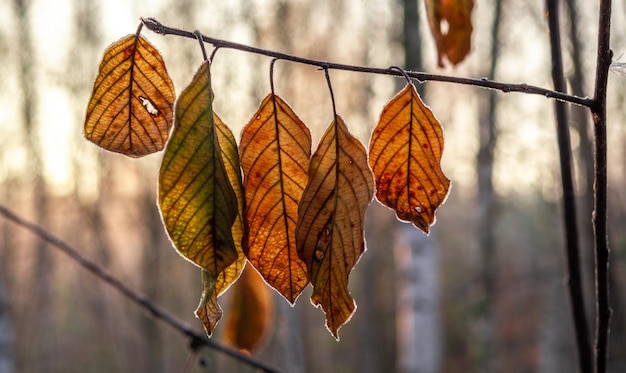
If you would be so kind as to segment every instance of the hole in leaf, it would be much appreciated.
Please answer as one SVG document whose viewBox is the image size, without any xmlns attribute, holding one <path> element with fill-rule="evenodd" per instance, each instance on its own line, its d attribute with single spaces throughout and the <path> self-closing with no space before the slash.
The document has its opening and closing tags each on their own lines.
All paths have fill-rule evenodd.
<svg viewBox="0 0 626 373">
<path fill-rule="evenodd" d="M 145 107 L 149 114 L 153 115 L 155 116 L 159 114 L 159 112 L 158 110 L 150 100 L 144 97 L 140 96 L 138 97 L 144 107 Z"/>
</svg>

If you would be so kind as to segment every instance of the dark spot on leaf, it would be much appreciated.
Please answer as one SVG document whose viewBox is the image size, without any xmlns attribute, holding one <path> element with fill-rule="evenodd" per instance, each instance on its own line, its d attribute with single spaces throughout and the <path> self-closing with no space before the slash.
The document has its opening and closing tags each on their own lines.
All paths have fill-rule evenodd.
<svg viewBox="0 0 626 373">
<path fill-rule="evenodd" d="M 124 59 L 128 59 L 133 54 L 134 50 L 134 45 L 131 45 L 125 49 L 124 52 Z"/>
<path fill-rule="evenodd" d="M 315 252 L 315 258 L 318 262 L 319 261 L 323 260 L 324 256 L 324 252 L 321 250 L 317 249 Z"/>
</svg>

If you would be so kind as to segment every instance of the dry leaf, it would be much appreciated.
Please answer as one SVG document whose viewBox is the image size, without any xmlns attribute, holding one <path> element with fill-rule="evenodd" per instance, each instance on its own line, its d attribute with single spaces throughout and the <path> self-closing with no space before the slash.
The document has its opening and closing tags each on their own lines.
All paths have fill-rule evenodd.
<svg viewBox="0 0 626 373">
<path fill-rule="evenodd" d="M 224 329 L 224 340 L 228 343 L 239 349 L 254 353 L 263 344 L 272 328 L 274 308 L 272 293 L 267 286 L 259 274 L 250 266 L 246 266 L 240 278 L 233 287 L 231 308 L 229 310 Z"/>
<path fill-rule="evenodd" d="M 349 320 L 355 309 L 355 304 L 348 290 L 348 276 L 365 248 L 363 232 L 365 210 L 373 197 L 374 185 L 372 173 L 368 166 L 366 151 L 362 144 L 350 134 L 342 119 L 338 115 L 325 132 L 315 153 L 311 159 L 309 171 L 309 180 L 299 207 L 299 219 L 297 229 L 297 241 L 299 254 L 306 263 L 310 281 L 314 288 L 311 300 L 314 305 L 321 305 L 326 315 L 326 325 L 330 332 L 338 339 L 338 329 Z"/>
<path fill-rule="evenodd" d="M 222 316 L 222 310 L 217 301 L 216 280 L 211 274 L 204 270 L 201 270 L 201 274 L 202 278 L 201 282 L 202 286 L 202 293 L 200 301 L 195 313 L 196 317 L 200 319 L 208 336 L 211 336 L 214 330 L 216 325 Z"/>
<path fill-rule="evenodd" d="M 299 202 L 308 179 L 307 170 L 309 162 L 311 144 L 310 131 L 286 103 L 276 95 L 270 94 L 263 101 L 252 119 L 243 130 L 240 147 L 241 163 L 244 175 L 244 186 L 246 197 L 246 210 L 245 217 L 248 231 L 247 257 L 251 264 L 259 271 L 266 281 L 290 302 L 294 303 L 303 288 L 307 285 L 306 266 L 297 253 L 295 234 Z"/>
<path fill-rule="evenodd" d="M 176 123 L 162 161 L 159 177 L 159 205 L 165 227 L 174 245 L 180 254 L 216 277 L 237 259 L 237 253 L 231 229 L 238 213 L 238 201 L 224 164 L 214 120 L 212 105 L 213 96 L 210 87 L 210 65 L 206 61 L 200 68 L 187 88 L 181 93 L 176 106 Z"/>
<path fill-rule="evenodd" d="M 140 36 L 129 35 L 111 45 L 105 52 L 88 106 L 84 126 L 84 134 L 87 139 L 107 150 L 124 154 L 133 157 L 140 157 L 164 149 L 172 123 L 175 94 L 173 85 L 160 54 L 147 40 Z"/>
<path fill-rule="evenodd" d="M 377 199 L 385 205 L 395 210 L 399 219 L 413 222 L 413 224 L 427 233 L 435 220 L 434 213 L 437 207 L 445 201 L 448 193 L 450 182 L 441 169 L 440 164 L 443 148 L 443 132 L 440 124 L 429 109 L 421 100 L 413 84 L 408 84 L 385 107 L 370 140 L 369 161 L 376 179 Z"/>
<path fill-rule="evenodd" d="M 471 20 L 471 16 L 474 5 L 474 0 L 425 0 L 430 29 L 437 47 L 438 57 L 438 67 L 444 67 L 443 61 L 444 55 L 453 64 L 455 65 L 462 61 L 469 53 L 471 49 L 471 36 L 473 29 Z M 443 24 L 447 25 L 447 30 L 443 31 L 446 27 Z"/>
</svg>

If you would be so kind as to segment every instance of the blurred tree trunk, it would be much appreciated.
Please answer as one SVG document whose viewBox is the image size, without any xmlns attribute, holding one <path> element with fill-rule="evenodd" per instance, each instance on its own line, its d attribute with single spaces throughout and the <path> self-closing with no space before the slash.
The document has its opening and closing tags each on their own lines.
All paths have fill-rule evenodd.
<svg viewBox="0 0 626 373">
<path fill-rule="evenodd" d="M 33 210 L 33 219 L 37 224 L 46 227 L 49 221 L 47 188 L 43 173 L 42 145 L 39 138 L 37 122 L 38 102 L 38 95 L 36 71 L 37 57 L 34 50 L 32 35 L 32 2 L 28 0 L 14 0 L 13 3 L 17 25 L 17 49 L 18 83 L 21 100 L 20 112 L 25 144 L 28 156 L 27 165 L 27 174 L 32 185 L 30 206 Z M 33 254 L 35 266 L 31 274 L 29 304 L 27 308 L 33 313 L 24 318 L 37 321 L 29 324 L 26 335 L 21 336 L 29 343 L 35 340 L 39 342 L 30 344 L 27 349 L 28 353 L 39 358 L 35 361 L 28 361 L 28 365 L 38 370 L 48 365 L 55 356 L 47 352 L 52 329 L 50 306 L 50 289 L 52 266 L 52 258 L 49 254 L 46 243 L 42 240 L 36 240 L 35 249 Z"/>
<path fill-rule="evenodd" d="M 570 105 L 572 124 L 579 136 L 578 157 L 578 204 L 582 212 L 579 217 L 581 257 L 584 287 L 588 295 L 593 294 L 593 248 L 591 219 L 593 196 L 593 163 L 592 142 L 590 136 L 591 129 L 588 109 L 574 105 Z M 540 372 L 568 372 L 576 370 L 574 351 L 577 349 L 574 343 L 573 323 L 568 311 L 564 312 L 563 305 L 567 305 L 567 297 L 561 284 L 560 289 L 552 288 L 547 295 L 548 303 L 547 313 L 544 323 L 540 348 Z M 579 5 L 576 0 L 566 0 L 568 32 L 570 44 L 570 55 L 572 67 L 569 79 L 573 95 L 584 96 L 585 77 L 583 71 L 583 43 L 578 29 L 579 21 L 578 11 Z M 587 314 L 593 314 L 593 297 L 589 296 L 587 304 Z"/>
<path fill-rule="evenodd" d="M 0 373 L 11 373 L 15 372 L 14 349 L 14 338 L 15 340 L 13 324 L 9 310 L 4 288 L 0 281 Z"/>
<path fill-rule="evenodd" d="M 15 255 L 16 249 L 14 228 L 9 221 L 3 220 L 0 225 L 0 322 L 0 373 L 12 373 L 16 371 L 16 354 L 15 331 L 14 322 L 11 315 L 10 306 L 7 299 L 11 297 L 7 294 L 12 286 L 10 280 L 13 276 L 14 271 L 12 266 L 15 262 Z M 8 178 L 3 181 L 3 188 L 0 190 L 2 201 L 11 201 L 16 181 L 12 178 Z"/>
<path fill-rule="evenodd" d="M 550 286 L 545 293 L 544 297 L 547 303 L 545 308 L 543 324 L 540 330 L 538 373 L 560 373 L 577 372 L 574 339 L 572 328 L 571 312 L 564 312 L 564 305 L 568 305 L 568 300 L 565 288 L 560 281 L 555 284 Z"/>
<path fill-rule="evenodd" d="M 495 296 L 496 254 L 494 234 L 494 228 L 496 216 L 496 196 L 494 191 L 493 180 L 494 151 L 497 140 L 496 119 L 497 106 L 496 93 L 492 90 L 488 90 L 487 106 L 482 110 L 479 122 L 479 147 L 477 159 L 478 209 L 477 223 L 478 241 L 483 267 L 481 271 L 483 294 L 478 311 L 480 330 L 479 340 L 482 347 L 479 351 L 479 362 L 480 370 L 484 372 L 494 372 L 495 345 L 494 340 L 494 316 Z M 490 66 L 486 77 L 491 80 L 495 79 L 499 53 L 499 41 L 501 13 L 501 0 L 495 0 L 491 30 Z"/>
<path fill-rule="evenodd" d="M 577 201 L 580 210 L 579 217 L 579 230 L 581 268 L 583 279 L 583 289 L 586 293 L 587 305 L 587 315 L 593 315 L 595 311 L 593 294 L 595 290 L 594 275 L 593 231 L 591 221 L 593 209 L 593 186 L 594 178 L 593 143 L 591 137 L 591 124 L 588 109 L 577 105 L 570 105 L 570 119 L 574 128 L 579 135 L 579 143 L 577 164 L 578 168 L 578 191 L 579 197 Z M 583 70 L 583 41 L 578 28 L 579 24 L 578 10 L 580 6 L 577 0 L 566 0 L 570 45 L 570 57 L 572 61 L 572 68 L 568 79 L 571 86 L 572 94 L 585 97 L 585 76 Z M 591 317 L 589 330 L 593 330 L 594 321 Z"/>
<path fill-rule="evenodd" d="M 394 248 L 394 252 L 397 275 L 397 330 L 398 372 L 407 372 L 433 373 L 439 371 L 441 366 L 441 339 L 439 316 L 438 251 L 438 245 L 433 237 L 435 232 L 431 231 L 431 236 L 427 236 L 418 231 L 413 225 L 403 224 L 396 227 L 397 242 Z"/>
<path fill-rule="evenodd" d="M 441 364 L 441 354 L 438 291 L 438 263 L 436 235 L 433 231 L 430 236 L 426 236 L 412 225 L 395 222 L 395 229 L 397 240 L 394 246 L 394 254 L 397 277 L 396 281 L 397 297 L 396 335 L 397 355 L 397 367 L 399 372 L 439 372 Z M 405 69 L 423 71 L 421 44 L 420 21 L 420 12 L 421 2 L 414 0 L 402 0 L 403 17 L 403 41 L 405 53 Z M 417 88 L 421 95 L 425 95 L 423 86 L 418 84 Z"/>
<path fill-rule="evenodd" d="M 156 191 L 151 187 L 145 187 L 140 198 L 140 207 L 138 215 L 145 217 L 142 253 L 142 258 L 140 266 L 140 273 L 143 290 L 147 297 L 157 304 L 161 303 L 160 289 L 164 288 L 159 280 L 161 276 L 162 248 L 166 247 L 163 226 L 156 203 Z M 164 365 L 162 360 L 164 345 L 157 320 L 149 315 L 145 314 L 141 316 L 142 338 L 145 342 L 145 350 L 143 366 L 145 372 L 162 372 Z M 149 179 L 149 175 L 143 175 L 143 179 Z"/>
</svg>

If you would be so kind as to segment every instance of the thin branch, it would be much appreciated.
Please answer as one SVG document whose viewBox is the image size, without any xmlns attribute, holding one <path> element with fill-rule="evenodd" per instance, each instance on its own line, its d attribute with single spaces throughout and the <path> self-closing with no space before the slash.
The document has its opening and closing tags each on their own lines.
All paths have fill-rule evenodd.
<svg viewBox="0 0 626 373">
<path fill-rule="evenodd" d="M 565 244 L 567 263 L 567 282 L 570 298 L 571 309 L 574 326 L 578 356 L 578 365 L 581 372 L 591 372 L 593 364 L 593 355 L 585 312 L 584 296 L 582 286 L 582 278 L 580 266 L 579 241 L 576 213 L 576 198 L 574 188 L 570 136 L 568 125 L 568 115 L 566 103 L 559 101 L 555 101 L 555 109 L 557 125 L 557 138 L 560 160 L 561 178 L 563 194 L 563 217 L 565 232 Z M 564 77 L 560 38 L 558 4 L 558 0 L 547 0 L 546 8 L 548 20 L 552 63 L 552 77 L 556 91 L 566 92 L 566 85 Z"/>
<path fill-rule="evenodd" d="M 26 229 L 40 238 L 63 252 L 94 275 L 152 314 L 156 318 L 168 324 L 190 339 L 190 345 L 193 350 L 203 346 L 214 349 L 230 356 L 239 361 L 262 371 L 272 373 L 280 371 L 236 350 L 219 343 L 208 338 L 152 301 L 145 295 L 133 290 L 95 263 L 86 258 L 75 249 L 50 233 L 43 228 L 20 217 L 0 204 L 0 214 L 14 223 Z"/>
<path fill-rule="evenodd" d="M 436 81 L 481 87 L 506 92 L 517 92 L 540 95 L 586 107 L 590 107 L 594 101 L 587 97 L 580 97 L 523 83 L 519 84 L 502 83 L 483 78 L 477 79 L 457 77 L 420 72 L 406 71 L 409 76 L 420 81 Z M 403 76 L 399 71 L 387 68 L 378 68 L 334 63 L 294 56 L 287 54 L 218 39 L 202 35 L 204 41 L 216 47 L 233 49 L 251 53 L 318 67 L 322 69 L 330 69 L 382 75 Z M 196 39 L 195 33 L 166 26 L 153 18 L 140 18 L 144 25 L 153 32 L 164 35 L 173 35 L 192 39 Z"/>
<path fill-rule="evenodd" d="M 593 217 L 595 260 L 596 310 L 595 369 L 595 373 L 604 373 L 606 369 L 606 360 L 608 352 L 608 338 L 611 315 L 609 285 L 609 265 L 610 253 L 608 243 L 607 218 L 607 144 L 606 121 L 606 99 L 609 69 L 611 64 L 612 54 L 610 46 L 611 12 L 611 0 L 601 0 L 599 11 L 598 45 L 596 67 L 596 76 L 594 98 L 594 104 L 590 107 L 594 126 L 595 155 L 594 160 L 594 210 Z"/>
</svg>

